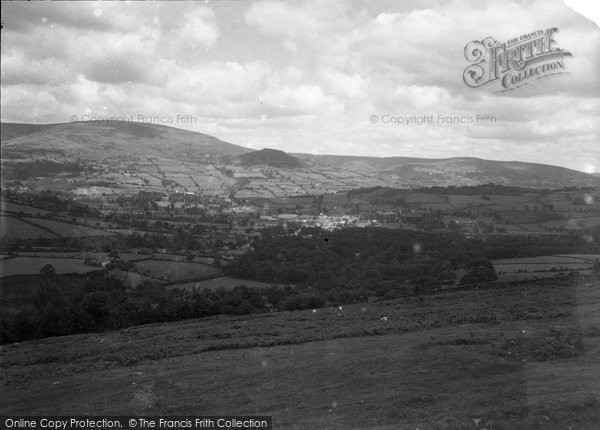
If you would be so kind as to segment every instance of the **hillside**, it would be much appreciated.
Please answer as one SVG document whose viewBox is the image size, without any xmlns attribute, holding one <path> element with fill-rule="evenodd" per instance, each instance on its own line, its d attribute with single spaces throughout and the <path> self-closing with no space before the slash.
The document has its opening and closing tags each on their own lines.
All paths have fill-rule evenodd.
<svg viewBox="0 0 600 430">
<path fill-rule="evenodd" d="M 3 142 L 10 140 L 17 137 L 33 133 L 50 129 L 58 125 L 59 124 L 33 124 L 11 123 L 0 123 L 0 140 Z"/>
<path fill-rule="evenodd" d="M 279 150 L 269 149 L 266 148 L 261 150 L 243 154 L 237 157 L 243 165 L 267 165 L 275 167 L 301 167 L 303 163 L 299 159 Z"/>
<path fill-rule="evenodd" d="M 561 188 L 567 186 L 598 186 L 600 182 L 598 178 L 593 175 L 562 167 L 515 161 L 497 161 L 466 157 L 442 159 L 431 159 L 404 157 L 388 157 L 384 158 L 352 156 L 295 154 L 299 158 L 304 160 L 366 174 L 385 181 L 406 184 L 411 187 L 420 186 L 459 186 L 485 184 L 491 182 L 502 185 L 520 186 L 534 188 Z"/>
<path fill-rule="evenodd" d="M 205 134 L 159 125 L 130 122 L 126 123 L 112 122 L 75 122 L 61 124 L 47 125 L 40 128 L 23 124 L 3 124 L 2 133 L 2 157 L 18 152 L 49 152 L 63 154 L 67 159 L 80 158 L 98 160 L 114 157 L 172 158 L 188 161 L 218 158 L 241 154 L 252 150 L 231 144 Z"/>
<path fill-rule="evenodd" d="M 253 150 L 226 142 L 209 135 L 160 125 L 132 122 L 75 122 L 59 124 L 24 124 L 2 123 L 2 144 L 1 151 L 3 161 L 13 160 L 28 161 L 33 156 L 55 162 L 82 161 L 101 161 L 113 159 L 136 160 L 147 160 L 153 158 L 180 162 L 204 163 L 208 161 L 223 165 L 240 163 L 246 166 L 270 166 L 274 168 L 305 170 L 307 184 L 321 184 L 328 181 L 333 184 L 324 191 L 331 191 L 389 184 L 396 187 L 411 188 L 438 186 L 465 186 L 491 183 L 532 188 L 560 188 L 568 186 L 600 186 L 600 177 L 561 167 L 514 161 L 496 161 L 467 157 L 440 159 L 430 159 L 403 157 L 388 157 L 384 158 L 334 155 L 290 154 L 274 149 Z"/>
<path fill-rule="evenodd" d="M 227 316 L 133 327 L 128 330 L 51 338 L 3 346 L 0 381 L 1 413 L 5 415 L 29 414 L 162 415 L 193 415 L 200 406 L 206 415 L 227 414 L 272 415 L 277 429 L 419 428 L 430 429 L 567 429 L 597 428 L 600 417 L 597 376 L 599 368 L 599 298 L 598 280 L 572 285 L 561 281 L 533 283 L 519 288 L 483 289 L 345 306 L 343 319 L 330 309 L 270 313 L 248 316 Z"/>
</svg>

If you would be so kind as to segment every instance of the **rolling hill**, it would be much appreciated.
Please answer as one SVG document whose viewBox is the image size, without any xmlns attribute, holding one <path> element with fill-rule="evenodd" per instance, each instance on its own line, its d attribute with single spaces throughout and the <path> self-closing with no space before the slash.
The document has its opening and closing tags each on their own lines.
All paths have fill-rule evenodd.
<svg viewBox="0 0 600 430">
<path fill-rule="evenodd" d="M 117 158 L 142 159 L 157 158 L 191 162 L 202 162 L 211 161 L 224 164 L 239 163 L 246 166 L 263 165 L 286 168 L 308 168 L 317 173 L 332 169 L 341 170 L 365 177 L 369 177 L 405 187 L 478 185 L 492 182 L 496 184 L 537 188 L 560 188 L 568 186 L 600 186 L 600 177 L 562 167 L 515 161 L 496 161 L 467 157 L 436 159 L 401 157 L 388 157 L 384 158 L 335 155 L 289 154 L 275 149 L 264 149 L 257 151 L 223 141 L 213 136 L 161 125 L 130 122 L 74 122 L 58 124 L 27 124 L 3 123 L 1 130 L 1 151 L 3 160 L 16 159 L 24 161 L 34 155 L 47 155 L 55 161 L 105 160 Z"/>
<path fill-rule="evenodd" d="M 385 158 L 350 156 L 301 154 L 294 154 L 299 158 L 308 162 L 312 162 L 370 175 L 383 180 L 411 185 L 427 184 L 427 186 L 457 186 L 487 184 L 491 182 L 501 185 L 506 185 L 536 188 L 561 188 L 567 186 L 600 186 L 600 180 L 593 175 L 562 167 L 533 163 L 514 161 L 497 161 L 487 160 L 471 157 L 462 157 L 442 159 L 431 159 L 404 157 L 389 157 Z"/>
<path fill-rule="evenodd" d="M 21 136 L 49 129 L 60 124 L 42 124 L 8 123 L 0 123 L 0 137 L 3 142 Z"/>
<path fill-rule="evenodd" d="M 112 157 L 129 157 L 136 156 L 146 158 L 154 157 L 176 159 L 191 161 L 209 158 L 214 159 L 242 154 L 252 150 L 228 143 L 208 135 L 160 125 L 129 122 L 74 122 L 70 123 L 45 125 L 41 127 L 23 124 L 2 124 L 2 157 L 9 153 L 20 152 L 47 152 L 60 153 L 66 158 L 100 160 Z"/>
</svg>

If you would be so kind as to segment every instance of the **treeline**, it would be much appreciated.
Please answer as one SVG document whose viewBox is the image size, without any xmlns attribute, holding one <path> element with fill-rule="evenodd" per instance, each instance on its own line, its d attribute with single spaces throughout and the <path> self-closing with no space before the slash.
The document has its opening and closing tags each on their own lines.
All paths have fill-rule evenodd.
<svg viewBox="0 0 600 430">
<path fill-rule="evenodd" d="M 450 186 L 444 187 L 436 186 L 412 190 L 418 192 L 448 195 L 500 195 L 505 196 L 520 195 L 528 193 L 533 193 L 545 195 L 555 192 L 568 192 L 593 191 L 595 188 L 591 186 L 585 187 L 580 187 L 572 186 L 554 189 L 544 188 L 529 188 L 517 186 L 502 185 L 491 183 L 472 186 Z"/>
<path fill-rule="evenodd" d="M 46 337 L 120 329 L 136 325 L 174 321 L 218 315 L 241 315 L 279 310 L 293 310 L 320 307 L 324 305 L 324 301 L 306 291 L 290 287 L 249 288 L 242 285 L 230 290 L 222 289 L 185 290 L 167 289 L 163 286 L 146 284 L 130 291 L 117 279 L 111 277 L 107 271 L 102 270 L 90 273 L 87 279 L 83 278 L 80 288 L 62 289 L 61 277 L 56 275 L 52 267 L 47 264 L 37 279 L 37 287 L 28 304 L 9 307 L 6 302 L 0 316 L 0 340 L 2 344 Z"/>
<path fill-rule="evenodd" d="M 140 209 L 145 210 L 156 210 L 159 208 L 155 202 L 161 200 L 167 196 L 166 193 L 154 191 L 140 191 L 135 195 L 131 196 L 119 195 L 116 200 L 120 207 L 128 207 Z"/>
<path fill-rule="evenodd" d="M 402 202 L 405 197 L 412 193 L 423 193 L 443 195 L 462 195 L 479 196 L 483 195 L 518 196 L 528 193 L 533 193 L 545 195 L 555 192 L 574 192 L 593 191 L 595 187 L 577 187 L 573 186 L 556 189 L 540 189 L 515 186 L 501 185 L 492 183 L 472 186 L 436 186 L 403 190 L 379 186 L 352 190 L 347 193 L 348 198 L 361 197 L 366 194 L 373 194 L 383 201 L 388 202 L 396 201 Z"/>
<path fill-rule="evenodd" d="M 404 207 L 408 207 L 407 201 L 407 197 L 412 194 L 418 193 L 442 195 L 460 195 L 479 196 L 489 200 L 489 195 L 515 196 L 519 196 L 525 193 L 535 193 L 546 194 L 551 192 L 551 190 L 539 190 L 513 186 L 498 185 L 493 183 L 474 186 L 454 186 L 442 187 L 438 186 L 414 189 L 399 189 L 384 187 L 374 187 L 352 190 L 348 191 L 347 196 L 349 201 L 356 198 L 366 199 L 372 204 L 384 204 Z"/>
<path fill-rule="evenodd" d="M 195 224 L 190 227 L 173 226 L 169 228 L 168 233 L 156 232 L 134 233 L 118 236 L 99 236 L 82 238 L 62 237 L 27 239 L 11 239 L 4 242 L 7 252 L 27 251 L 39 247 L 51 247 L 66 250 L 100 251 L 109 252 L 114 249 L 122 251 L 133 248 L 138 248 L 180 250 L 194 251 L 206 249 L 215 251 L 227 246 L 231 248 L 237 248 L 249 242 L 246 238 L 239 236 L 235 240 L 224 240 L 219 233 L 214 233 L 200 224 Z M 205 238 L 197 237 L 204 234 Z M 168 224 L 163 221 L 163 225 Z"/>
<path fill-rule="evenodd" d="M 407 293 L 436 288 L 444 282 L 454 280 L 455 269 L 466 268 L 470 262 L 499 258 L 527 257 L 559 253 L 597 253 L 597 238 L 588 240 L 578 236 L 554 238 L 528 238 L 500 236 L 483 239 L 468 239 L 458 233 L 450 232 L 431 232 L 386 229 L 382 228 L 349 228 L 330 232 L 315 228 L 304 228 L 291 232 L 278 227 L 263 231 L 262 239 L 255 240 L 250 251 L 239 257 L 224 269 L 228 275 L 267 282 L 290 283 L 314 287 L 319 294 L 327 293 L 328 298 L 346 301 L 352 297 L 359 298 L 368 295 L 389 294 L 389 288 L 403 289 Z"/>
<path fill-rule="evenodd" d="M 499 235 L 495 236 L 488 236 L 484 244 L 485 257 L 490 259 L 511 258 L 531 257 L 545 255 L 574 253 L 591 254 L 597 254 L 600 250 L 599 246 L 600 240 L 600 225 L 590 229 L 589 234 L 583 235 L 576 234 L 556 236 L 544 236 L 528 237 Z"/>
<path fill-rule="evenodd" d="M 253 242 L 251 250 L 223 269 L 231 276 L 280 283 L 290 283 L 310 286 L 328 299 L 344 302 L 370 295 L 384 295 L 391 288 L 401 289 L 409 293 L 415 284 L 425 286 L 454 279 L 454 269 L 485 256 L 481 242 L 466 240 L 456 233 L 437 234 L 413 231 L 372 228 L 350 228 L 330 232 L 315 228 L 303 228 L 292 233 L 284 231 L 281 226 L 263 231 L 263 238 Z"/>
<path fill-rule="evenodd" d="M 2 198 L 17 203 L 28 205 L 37 208 L 46 210 L 52 212 L 63 212 L 71 216 L 93 218 L 99 218 L 102 216 L 100 212 L 84 204 L 79 203 L 63 193 L 49 190 L 43 190 L 38 193 L 30 193 L 26 196 L 19 195 L 5 188 L 2 192 Z"/>
<path fill-rule="evenodd" d="M 524 188 L 526 187 L 499 185 L 494 183 L 489 183 L 472 186 L 449 186 L 445 187 L 437 186 L 423 188 L 413 191 L 436 194 L 449 195 L 468 195 L 472 196 L 485 195 L 491 195 L 514 196 L 521 195 L 527 193 L 532 193 L 547 194 L 555 190 L 546 189 Z"/>
</svg>

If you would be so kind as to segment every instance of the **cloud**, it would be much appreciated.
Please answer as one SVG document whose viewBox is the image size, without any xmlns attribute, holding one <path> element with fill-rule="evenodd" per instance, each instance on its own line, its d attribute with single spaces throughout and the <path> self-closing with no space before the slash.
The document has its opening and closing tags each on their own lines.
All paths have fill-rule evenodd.
<svg viewBox="0 0 600 430">
<path fill-rule="evenodd" d="M 426 0 L 417 4 L 389 1 L 370 2 L 358 0 L 289 2 L 265 0 L 248 3 L 226 2 L 2 2 L 2 120 L 57 122 L 87 110 L 96 114 L 190 114 L 200 118 L 200 123 L 182 125 L 236 143 L 301 152 L 438 157 L 469 155 L 489 158 L 540 161 L 580 168 L 588 163 L 600 165 L 598 118 L 600 114 L 600 31 L 596 25 L 557 0 L 549 2 L 540 0 L 496 2 Z M 502 41 L 548 27 L 558 27 L 557 45 L 574 53 L 565 61 L 570 75 L 543 80 L 511 92 L 496 94 L 487 89 L 469 89 L 461 79 L 465 68 L 464 47 L 468 42 L 490 36 Z M 436 125 L 399 127 L 369 122 L 369 115 L 438 115 L 494 115 L 498 122 L 486 125 Z"/>
<path fill-rule="evenodd" d="M 321 71 L 322 77 L 329 87 L 333 94 L 348 98 L 360 98 L 366 96 L 365 91 L 368 84 L 368 80 L 359 74 L 352 74 L 352 75 L 338 71 L 334 69 L 325 69 Z"/>
<path fill-rule="evenodd" d="M 294 87 L 286 85 L 277 85 L 271 86 L 261 94 L 260 99 L 266 103 L 268 108 L 272 109 L 280 114 L 301 114 L 318 115 L 326 113 L 338 113 L 343 112 L 344 108 L 343 104 L 337 100 L 334 96 L 325 94 L 322 88 L 317 85 L 309 85 L 306 84 Z"/>
<path fill-rule="evenodd" d="M 186 14 L 186 18 L 180 27 L 172 29 L 171 32 L 164 35 L 169 38 L 174 38 L 171 47 L 175 47 L 179 50 L 184 50 L 193 51 L 200 48 L 213 46 L 217 41 L 219 34 L 218 28 L 214 21 L 214 13 L 209 8 L 197 8 Z"/>
<path fill-rule="evenodd" d="M 246 22 L 250 25 L 254 26 L 260 31 L 267 34 L 279 35 L 283 35 L 293 40 L 301 40 L 316 39 L 319 35 L 321 28 L 320 24 L 316 16 L 304 7 L 278 1 L 265 0 L 267 1 L 254 2 L 245 15 Z M 315 8 L 312 12 L 316 12 Z"/>
<path fill-rule="evenodd" d="M 398 97 L 409 110 L 422 111 L 437 108 L 444 104 L 448 104 L 451 98 L 449 92 L 443 88 L 436 86 L 400 85 L 395 88 L 395 93 Z"/>
</svg>

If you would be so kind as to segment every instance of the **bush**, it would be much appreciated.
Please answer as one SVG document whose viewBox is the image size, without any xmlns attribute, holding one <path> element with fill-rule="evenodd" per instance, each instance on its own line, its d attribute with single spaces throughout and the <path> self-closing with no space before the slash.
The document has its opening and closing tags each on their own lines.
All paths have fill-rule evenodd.
<svg viewBox="0 0 600 430">
<path fill-rule="evenodd" d="M 460 284 L 470 284 L 496 281 L 498 278 L 493 265 L 489 260 L 485 259 L 471 261 L 465 266 L 466 271 L 460 280 Z"/>
</svg>

